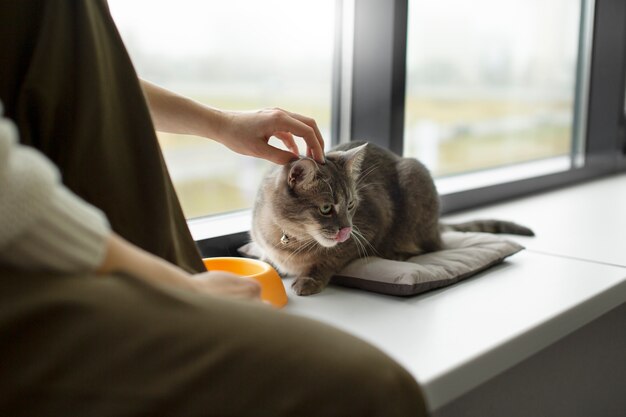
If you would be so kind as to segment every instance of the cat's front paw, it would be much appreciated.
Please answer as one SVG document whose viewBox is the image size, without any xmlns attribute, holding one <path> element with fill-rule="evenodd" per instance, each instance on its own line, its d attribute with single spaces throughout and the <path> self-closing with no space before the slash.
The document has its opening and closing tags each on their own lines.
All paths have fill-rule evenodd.
<svg viewBox="0 0 626 417">
<path fill-rule="evenodd" d="M 310 277 L 298 277 L 292 284 L 292 288 L 297 295 L 304 296 L 315 294 L 320 292 L 324 289 L 325 285 L 324 283 L 320 281 Z"/>
</svg>

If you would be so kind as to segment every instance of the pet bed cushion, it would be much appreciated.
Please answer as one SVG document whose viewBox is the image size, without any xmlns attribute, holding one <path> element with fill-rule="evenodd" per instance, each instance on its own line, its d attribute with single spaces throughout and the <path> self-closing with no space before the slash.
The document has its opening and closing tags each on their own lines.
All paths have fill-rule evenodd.
<svg viewBox="0 0 626 417">
<path fill-rule="evenodd" d="M 512 241 L 491 234 L 479 233 L 446 232 L 442 235 L 445 248 L 439 251 L 415 256 L 403 261 L 395 261 L 374 257 L 363 258 L 353 261 L 331 279 L 332 283 L 390 295 L 403 296 L 415 295 L 423 292 L 453 284 L 501 262 L 507 257 L 525 248 Z M 259 247 L 252 242 L 238 249 L 243 256 L 263 258 Z"/>
</svg>

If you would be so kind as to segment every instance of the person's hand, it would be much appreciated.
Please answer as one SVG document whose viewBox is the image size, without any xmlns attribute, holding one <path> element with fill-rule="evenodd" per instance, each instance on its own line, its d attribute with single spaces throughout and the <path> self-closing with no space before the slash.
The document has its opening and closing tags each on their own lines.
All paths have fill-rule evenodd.
<svg viewBox="0 0 626 417">
<path fill-rule="evenodd" d="M 217 296 L 233 297 L 234 298 L 256 300 L 260 299 L 261 289 L 260 284 L 253 279 L 219 271 L 211 271 L 194 275 L 191 278 L 192 285 L 197 291 Z"/>
<path fill-rule="evenodd" d="M 237 153 L 266 159 L 278 164 L 285 164 L 298 157 L 299 152 L 294 139 L 294 135 L 303 138 L 307 146 L 307 155 L 320 163 L 324 163 L 324 141 L 315 121 L 309 117 L 277 108 L 246 112 L 224 111 L 210 107 L 162 88 L 145 80 L 141 80 L 156 130 L 165 132 L 200 136 L 216 140 Z M 276 148 L 268 143 L 272 135 L 282 141 L 290 152 Z"/>
<path fill-rule="evenodd" d="M 307 155 L 320 163 L 324 163 L 324 141 L 315 121 L 308 117 L 280 109 L 275 108 L 249 112 L 224 112 L 224 119 L 219 135 L 216 139 L 235 152 L 246 155 L 262 158 L 278 164 L 285 164 L 297 158 L 299 153 L 293 136 L 297 136 L 303 138 L 307 146 Z M 284 151 L 268 144 L 268 142 L 272 136 L 280 139 L 291 152 Z"/>
<path fill-rule="evenodd" d="M 253 300 L 260 300 L 260 286 L 258 282 L 250 278 L 246 278 L 223 272 L 208 272 L 191 275 L 179 267 L 149 253 L 127 241 L 114 233 L 111 233 L 107 240 L 107 247 L 105 257 L 96 272 L 102 274 L 121 272 L 149 283 L 177 287 L 208 295 L 220 297 L 229 297 Z"/>
</svg>

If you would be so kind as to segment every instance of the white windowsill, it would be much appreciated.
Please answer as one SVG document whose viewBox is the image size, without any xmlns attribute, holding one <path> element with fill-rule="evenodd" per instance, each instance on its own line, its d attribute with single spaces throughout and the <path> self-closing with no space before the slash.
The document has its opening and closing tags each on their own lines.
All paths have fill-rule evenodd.
<svg viewBox="0 0 626 417">
<path fill-rule="evenodd" d="M 442 195 L 500 184 L 566 171 L 571 168 L 571 159 L 568 155 L 534 161 L 478 171 L 436 179 L 437 191 Z"/>
<path fill-rule="evenodd" d="M 204 240 L 226 235 L 249 231 L 251 226 L 252 210 L 243 210 L 235 212 L 220 215 L 210 216 L 188 220 L 188 224 L 193 238 L 196 241 Z"/>
</svg>

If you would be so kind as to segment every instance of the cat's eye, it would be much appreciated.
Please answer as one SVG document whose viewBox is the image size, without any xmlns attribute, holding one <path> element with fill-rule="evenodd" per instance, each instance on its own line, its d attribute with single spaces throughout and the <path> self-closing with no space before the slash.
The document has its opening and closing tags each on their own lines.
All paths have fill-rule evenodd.
<svg viewBox="0 0 626 417">
<path fill-rule="evenodd" d="M 348 204 L 347 208 L 349 209 L 347 210 L 351 210 L 353 209 L 355 205 L 355 201 L 353 200 L 351 200 Z"/>
<path fill-rule="evenodd" d="M 321 206 L 320 205 L 319 210 L 322 215 L 329 215 L 332 211 L 332 205 L 330 204 L 325 204 Z"/>
</svg>

